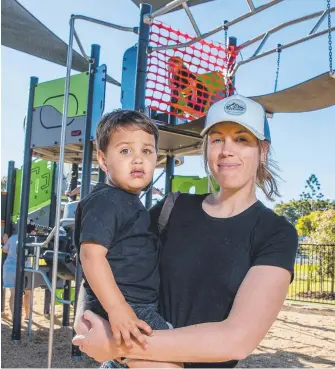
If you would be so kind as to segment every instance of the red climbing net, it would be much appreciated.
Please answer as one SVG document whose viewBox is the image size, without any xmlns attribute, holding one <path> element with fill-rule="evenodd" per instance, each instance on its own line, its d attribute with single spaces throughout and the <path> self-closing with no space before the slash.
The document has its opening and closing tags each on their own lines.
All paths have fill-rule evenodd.
<svg viewBox="0 0 335 369">
<path fill-rule="evenodd" d="M 190 120 L 198 118 L 204 115 L 212 103 L 224 98 L 228 90 L 229 96 L 233 91 L 233 87 L 229 81 L 227 90 L 225 82 L 225 71 L 230 69 L 235 62 L 238 52 L 238 47 L 230 46 L 226 49 L 222 44 L 202 40 L 190 46 L 180 49 L 157 50 L 149 54 L 147 77 L 146 104 L 153 110 L 174 115 L 183 119 Z M 150 38 L 150 46 L 157 47 L 188 42 L 194 37 L 156 21 L 151 27 Z"/>
</svg>

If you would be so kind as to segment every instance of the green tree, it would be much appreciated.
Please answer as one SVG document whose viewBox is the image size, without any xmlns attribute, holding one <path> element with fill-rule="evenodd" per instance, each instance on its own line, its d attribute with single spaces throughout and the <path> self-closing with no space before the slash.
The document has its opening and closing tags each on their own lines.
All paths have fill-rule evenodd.
<svg viewBox="0 0 335 369">
<path fill-rule="evenodd" d="M 311 231 L 310 238 L 313 243 L 324 244 L 335 244 L 335 209 L 331 209 L 323 212 L 318 212 L 316 226 L 315 230 Z"/>
<path fill-rule="evenodd" d="M 322 211 L 316 211 L 307 215 L 300 217 L 297 222 L 295 226 L 299 236 L 306 237 L 310 237 L 313 232 L 317 229 L 319 221 L 320 218 L 323 213 Z"/>
<path fill-rule="evenodd" d="M 309 178 L 306 180 L 305 185 L 305 191 L 304 191 L 300 194 L 300 198 L 301 200 L 305 200 L 322 199 L 324 196 L 320 190 L 321 190 L 321 186 L 317 177 L 315 174 L 311 174 Z"/>
<path fill-rule="evenodd" d="M 308 277 L 307 288 L 309 291 L 314 269 L 318 276 L 320 284 L 320 293 L 324 293 L 324 283 L 330 279 L 331 283 L 331 294 L 335 297 L 334 293 L 335 289 L 335 246 L 321 246 L 324 245 L 335 245 L 335 209 L 329 209 L 331 210 L 314 212 L 299 219 L 296 225 L 299 235 L 308 236 L 309 244 L 303 245 L 303 250 L 306 256 L 307 254 L 311 260 L 308 264 Z M 317 259 L 315 263 L 315 258 Z"/>
<path fill-rule="evenodd" d="M 285 216 L 293 225 L 296 225 L 298 219 L 311 213 L 315 211 L 324 211 L 328 210 L 333 209 L 335 210 L 335 202 L 331 200 L 315 199 L 313 200 L 292 200 L 286 203 L 281 202 L 275 206 L 274 211 L 279 215 Z"/>
</svg>

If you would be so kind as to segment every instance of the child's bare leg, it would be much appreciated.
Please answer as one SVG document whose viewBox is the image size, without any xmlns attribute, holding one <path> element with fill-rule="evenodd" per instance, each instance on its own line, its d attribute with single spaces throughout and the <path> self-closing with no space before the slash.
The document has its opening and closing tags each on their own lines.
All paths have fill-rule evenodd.
<svg viewBox="0 0 335 369">
<path fill-rule="evenodd" d="M 184 368 L 184 365 L 181 363 L 174 363 L 156 362 L 152 361 L 136 360 L 130 360 L 126 363 L 129 367 L 130 368 Z"/>
<path fill-rule="evenodd" d="M 29 319 L 30 311 L 30 302 L 31 290 L 25 290 L 25 293 L 23 297 L 24 306 L 25 316 L 25 320 L 27 320 Z"/>
<path fill-rule="evenodd" d="M 14 315 L 14 306 L 15 292 L 15 288 L 10 288 L 10 297 L 9 301 L 10 309 L 11 311 L 13 317 Z"/>
</svg>

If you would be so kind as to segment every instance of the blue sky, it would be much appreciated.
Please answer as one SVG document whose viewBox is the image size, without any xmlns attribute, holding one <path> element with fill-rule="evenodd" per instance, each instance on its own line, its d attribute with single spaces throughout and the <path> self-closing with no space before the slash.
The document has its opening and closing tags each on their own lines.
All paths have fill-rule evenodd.
<svg viewBox="0 0 335 369">
<path fill-rule="evenodd" d="M 334 162 L 335 106 L 325 110 L 307 113 L 291 114 L 276 114 L 270 122 L 273 145 L 273 156 L 280 166 L 283 180 L 280 184 L 283 202 L 297 197 L 304 189 L 305 180 L 313 173 L 319 178 L 321 189 L 326 198 L 335 199 L 335 166 Z M 17 166 L 22 165 L 24 140 L 23 121 L 27 107 L 29 80 L 30 76 L 38 76 L 40 82 L 65 77 L 65 68 L 4 47 L 1 47 L 2 63 L 1 156 L 1 175 L 6 175 L 8 160 L 14 160 Z M 128 26 L 137 26 L 139 21 L 138 8 L 129 0 L 97 0 L 96 2 L 76 0 L 41 1 L 37 0 L 20 0 L 23 5 L 57 35 L 67 42 L 69 29 L 68 23 L 71 14 L 81 14 Z M 328 40 L 326 35 L 282 52 L 278 91 L 328 71 Z M 237 37 L 239 44 L 279 24 L 303 15 L 325 9 L 327 0 L 287 0 L 229 29 L 229 35 Z M 79 21 L 75 27 L 88 54 L 92 43 L 101 44 L 101 55 L 100 62 L 107 64 L 109 74 L 121 81 L 121 65 L 124 51 L 138 41 L 136 35 L 108 29 L 101 26 Z M 236 81 L 237 92 L 243 95 L 250 96 L 273 93 L 276 68 L 276 55 L 272 55 L 241 67 L 237 72 Z M 225 20 L 231 20 L 248 11 L 246 0 L 216 0 L 191 9 L 201 31 L 205 32 L 221 24 Z M 307 35 L 315 23 L 315 19 L 282 31 L 271 37 L 264 50 L 275 47 L 279 43 L 284 44 Z M 191 24 L 183 11 L 159 17 L 163 22 L 187 32 L 193 33 Z M 204 176 L 204 172 L 200 157 L 185 158 L 185 164 L 176 170 L 176 174 Z M 120 89 L 109 85 L 107 89 L 105 112 L 120 107 Z M 242 52 L 244 58 L 250 56 L 255 49 L 254 45 Z M 211 37 L 215 41 L 224 42 L 224 34 L 222 32 Z M 253 0 L 256 6 L 264 4 L 264 0 Z M 164 186 L 163 178 L 159 183 L 160 188 Z M 335 51 L 335 36 L 333 32 L 334 46 Z M 325 21 L 321 29 L 327 26 Z M 265 200 L 261 194 L 260 199 Z"/>
</svg>

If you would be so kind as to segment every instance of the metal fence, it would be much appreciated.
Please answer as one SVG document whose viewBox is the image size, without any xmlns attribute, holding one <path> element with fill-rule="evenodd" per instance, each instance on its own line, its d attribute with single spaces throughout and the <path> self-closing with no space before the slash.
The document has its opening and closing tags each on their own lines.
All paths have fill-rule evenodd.
<svg viewBox="0 0 335 369">
<path fill-rule="evenodd" d="M 296 257 L 294 270 L 295 274 L 294 280 L 291 284 L 288 292 L 287 299 L 291 300 L 329 304 L 335 305 L 335 244 L 299 244 L 298 251 Z"/>
</svg>

